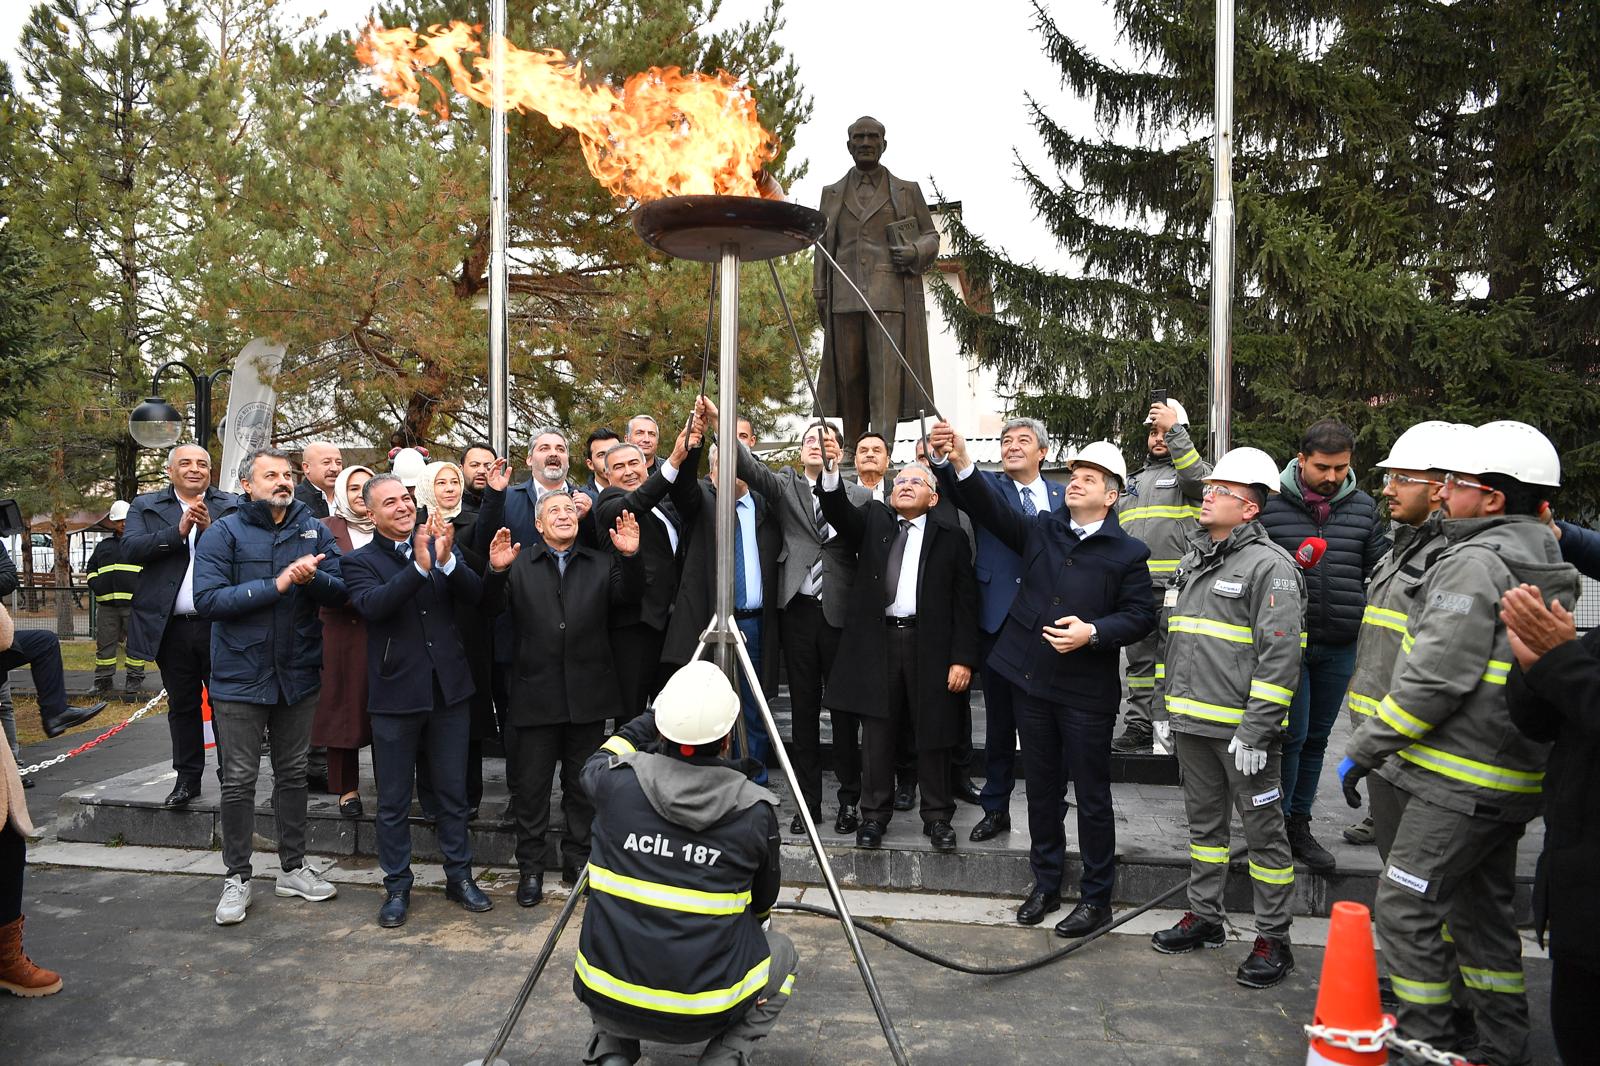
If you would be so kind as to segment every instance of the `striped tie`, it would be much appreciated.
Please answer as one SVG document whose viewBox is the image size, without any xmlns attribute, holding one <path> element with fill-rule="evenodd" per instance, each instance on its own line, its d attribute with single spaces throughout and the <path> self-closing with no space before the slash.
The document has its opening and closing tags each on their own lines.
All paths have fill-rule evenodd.
<svg viewBox="0 0 1600 1066">
<path fill-rule="evenodd" d="M 1038 512 L 1031 492 L 1024 486 L 1018 485 L 1021 508 L 1024 514 L 1029 517 L 1036 516 Z"/>
<path fill-rule="evenodd" d="M 819 540 L 826 542 L 828 538 L 828 522 L 822 511 L 819 501 L 814 501 L 814 521 Z M 823 557 L 820 551 L 818 557 L 812 566 L 808 575 L 808 587 L 818 588 L 820 595 L 820 583 L 822 578 L 823 564 Z"/>
</svg>

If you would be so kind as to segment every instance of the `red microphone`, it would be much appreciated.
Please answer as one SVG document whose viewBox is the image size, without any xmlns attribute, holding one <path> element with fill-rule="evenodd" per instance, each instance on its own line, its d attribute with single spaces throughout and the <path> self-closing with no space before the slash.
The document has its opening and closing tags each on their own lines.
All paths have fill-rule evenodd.
<svg viewBox="0 0 1600 1066">
<path fill-rule="evenodd" d="M 1297 564 L 1304 570 L 1309 570 L 1315 567 L 1323 556 L 1327 549 L 1327 541 L 1323 538 L 1315 536 L 1306 538 L 1299 546 L 1294 553 L 1294 558 Z"/>
</svg>

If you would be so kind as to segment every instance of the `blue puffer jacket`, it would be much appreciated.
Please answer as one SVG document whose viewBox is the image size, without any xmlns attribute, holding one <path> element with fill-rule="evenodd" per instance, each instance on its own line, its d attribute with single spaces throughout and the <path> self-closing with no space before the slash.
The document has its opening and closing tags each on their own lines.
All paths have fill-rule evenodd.
<svg viewBox="0 0 1600 1066">
<path fill-rule="evenodd" d="M 265 501 L 250 501 L 228 516 L 214 522 L 197 542 L 193 586 L 198 613 L 212 620 L 210 698 L 254 704 L 296 703 L 319 690 L 322 656 L 320 606 L 342 606 L 346 601 L 346 589 L 339 575 L 338 547 L 331 533 L 302 501 L 294 501 L 281 523 L 275 524 Z M 308 554 L 326 556 L 312 582 L 290 586 L 288 593 L 279 594 L 275 578 L 294 560 Z"/>
<path fill-rule="evenodd" d="M 1378 515 L 1374 498 L 1357 488 L 1353 470 L 1330 501 L 1330 515 L 1326 524 L 1318 527 L 1303 496 L 1297 475 L 1299 458 L 1289 461 L 1281 475 L 1280 491 L 1270 498 L 1259 519 L 1272 541 L 1293 555 L 1306 537 L 1316 536 L 1327 540 L 1327 551 L 1317 565 L 1304 574 L 1307 589 L 1305 626 L 1310 644 L 1338 645 L 1356 642 L 1366 604 L 1365 583 L 1393 543 Z"/>
</svg>

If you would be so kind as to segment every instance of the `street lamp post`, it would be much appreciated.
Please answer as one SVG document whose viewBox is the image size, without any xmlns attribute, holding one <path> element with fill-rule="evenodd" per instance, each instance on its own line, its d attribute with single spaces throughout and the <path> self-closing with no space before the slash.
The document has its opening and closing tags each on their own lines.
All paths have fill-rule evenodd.
<svg viewBox="0 0 1600 1066">
<path fill-rule="evenodd" d="M 161 396 L 159 385 L 162 375 L 169 369 L 176 367 L 187 373 L 195 388 L 194 421 L 195 442 L 208 449 L 214 436 L 211 414 L 211 405 L 213 389 L 222 376 L 230 374 L 232 369 L 225 367 L 209 375 L 200 374 L 183 361 L 170 361 L 161 365 L 152 376 L 150 396 L 129 414 L 129 433 L 141 447 L 156 449 L 170 448 L 180 442 L 185 421 L 181 412 Z"/>
</svg>

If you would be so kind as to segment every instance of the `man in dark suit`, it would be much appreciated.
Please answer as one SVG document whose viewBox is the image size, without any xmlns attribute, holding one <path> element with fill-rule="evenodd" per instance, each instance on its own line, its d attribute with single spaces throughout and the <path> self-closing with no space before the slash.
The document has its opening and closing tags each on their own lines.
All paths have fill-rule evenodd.
<svg viewBox="0 0 1600 1066">
<path fill-rule="evenodd" d="M 206 760 L 201 698 L 211 670 L 210 651 L 211 622 L 198 614 L 193 589 L 194 545 L 212 522 L 235 511 L 239 497 L 211 487 L 211 464 L 208 452 L 196 444 L 175 446 L 168 455 L 168 487 L 134 498 L 127 519 L 124 549 L 129 560 L 144 567 L 133 601 L 128 638 L 129 656 L 156 662 L 168 695 L 168 720 L 176 782 L 164 802 L 169 807 L 182 807 L 199 795 Z"/>
<path fill-rule="evenodd" d="M 1080 903 L 1055 929 L 1061 936 L 1084 936 L 1108 925 L 1115 874 L 1115 830 L 1110 785 L 1110 745 L 1120 699 L 1119 649 L 1143 639 L 1157 621 L 1149 594 L 1148 547 L 1123 532 L 1112 509 L 1126 477 L 1121 451 L 1106 441 L 1088 445 L 1073 461 L 1066 509 L 1029 516 L 1012 507 L 995 481 L 975 476 L 964 442 L 947 423 L 939 422 L 930 436 L 934 451 L 946 460 L 935 464 L 939 480 L 980 527 L 986 528 L 1022 558 L 1022 579 L 989 659 L 993 669 L 1015 687 L 1016 710 L 1026 774 L 1034 888 L 1017 912 L 1019 923 L 1036 924 L 1059 907 L 1065 840 L 1061 800 L 1069 775 L 1077 790 L 1079 842 L 1083 863 Z"/>
<path fill-rule="evenodd" d="M 977 596 L 970 544 L 957 527 L 930 519 L 939 497 L 931 471 L 909 464 L 894 477 L 889 505 L 874 501 L 852 506 L 836 470 L 824 470 L 817 493 L 826 518 L 858 553 L 859 562 L 840 649 L 825 697 L 826 704 L 862 718 L 862 822 L 857 833 L 858 847 L 878 848 L 894 811 L 896 741 L 906 719 L 912 721 L 924 832 L 941 852 L 955 849 L 950 762 L 960 731 L 962 699 L 977 663 Z"/>
<path fill-rule="evenodd" d="M 295 489 L 294 496 L 308 507 L 316 518 L 327 518 L 332 510 L 332 502 L 336 481 L 342 469 L 342 454 L 337 446 L 328 442 L 316 441 L 306 445 L 302 451 L 301 465 L 301 480 Z"/>
<path fill-rule="evenodd" d="M 681 471 L 687 460 L 691 431 L 698 437 L 698 428 L 686 423 L 676 440 L 670 457 L 652 473 L 647 473 L 647 460 L 639 445 L 621 443 L 605 453 L 610 484 L 594 508 L 597 526 L 611 530 L 624 509 L 639 520 L 641 561 L 645 585 L 642 599 L 635 605 L 623 605 L 613 612 L 611 640 L 622 700 L 615 714 L 618 726 L 643 711 L 663 680 L 662 651 L 679 581 L 685 531 L 696 515 L 668 506 L 668 495 L 678 477 L 694 477 Z M 699 504 L 697 493 L 682 497 L 691 506 Z"/>
<path fill-rule="evenodd" d="M 369 479 L 362 491 L 377 531 L 371 542 L 341 560 L 351 604 L 367 621 L 369 706 L 372 722 L 374 773 L 378 790 L 377 840 L 386 896 L 378 914 L 381 927 L 396 928 L 406 921 L 412 882 L 409 813 L 419 749 L 429 761 L 432 789 L 438 805 L 436 833 L 445 868 L 447 897 L 473 912 L 488 911 L 493 905 L 473 880 L 467 822 L 466 771 L 472 677 L 456 621 L 457 611 L 477 610 L 483 588 L 479 576 L 453 554 L 454 527 L 436 515 L 424 528 L 416 528 L 416 505 L 398 477 L 388 473 Z"/>
<path fill-rule="evenodd" d="M 579 518 L 573 498 L 552 493 L 540 501 L 537 519 L 542 542 L 525 554 L 504 527 L 491 542 L 483 610 L 491 614 L 509 610 L 517 640 L 505 742 L 512 756 L 512 807 L 517 828 L 518 904 L 531 907 L 542 899 L 543 876 L 551 857 L 546 841 L 554 770 L 560 762 L 563 818 L 562 875 L 571 884 L 588 860 L 590 827 L 595 812 L 578 779 L 584 764 L 604 740 L 604 720 L 616 714 L 622 697 L 609 640 L 612 615 L 621 607 L 638 603 L 644 586 L 640 554 L 640 523 L 624 508 L 608 534 L 614 553 L 578 544 Z"/>
</svg>

